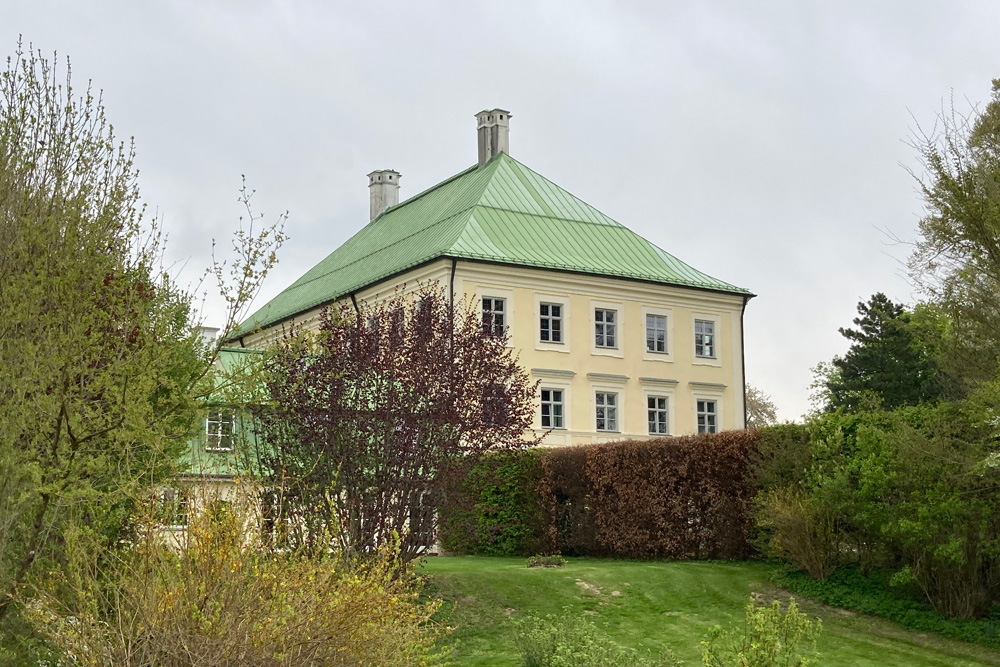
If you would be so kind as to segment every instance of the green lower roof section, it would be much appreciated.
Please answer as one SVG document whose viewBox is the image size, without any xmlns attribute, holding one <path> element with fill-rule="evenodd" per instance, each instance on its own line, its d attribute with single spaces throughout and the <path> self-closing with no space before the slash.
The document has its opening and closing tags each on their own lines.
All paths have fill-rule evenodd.
<svg viewBox="0 0 1000 667">
<path fill-rule="evenodd" d="M 205 418 L 207 414 L 202 417 L 196 430 L 189 438 L 187 450 L 180 462 L 183 476 L 199 478 L 225 478 L 238 477 L 242 470 L 238 463 L 239 457 L 249 455 L 247 448 L 255 443 L 250 414 L 242 408 L 241 402 L 226 396 L 223 385 L 233 376 L 250 374 L 263 357 L 260 351 L 240 348 L 221 348 L 211 378 L 220 391 L 208 398 L 206 409 L 215 409 L 232 413 L 237 418 L 232 451 L 213 450 L 208 448 Z"/>
<path fill-rule="evenodd" d="M 383 213 L 245 321 L 233 337 L 284 320 L 438 258 L 455 258 L 655 282 L 749 296 L 750 292 L 700 272 L 646 240 L 502 152 L 483 166 L 473 167 L 393 207 Z"/>
</svg>

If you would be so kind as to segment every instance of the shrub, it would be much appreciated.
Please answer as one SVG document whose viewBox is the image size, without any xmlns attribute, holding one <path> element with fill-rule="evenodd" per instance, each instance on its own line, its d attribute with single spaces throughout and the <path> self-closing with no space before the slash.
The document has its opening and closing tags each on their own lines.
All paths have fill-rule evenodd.
<svg viewBox="0 0 1000 667">
<path fill-rule="evenodd" d="M 755 485 L 764 490 L 802 484 L 812 461 L 810 446 L 809 430 L 806 425 L 787 423 L 761 428 L 758 446 L 752 457 L 751 470 Z"/>
<path fill-rule="evenodd" d="M 594 625 L 581 618 L 566 615 L 541 619 L 531 617 L 515 622 L 515 643 L 521 654 L 521 667 L 606 667 L 610 665 L 628 665 L 632 667 L 673 667 L 678 664 L 669 651 L 665 651 L 659 656 L 653 656 L 620 646 L 598 630 Z"/>
<path fill-rule="evenodd" d="M 936 610 L 954 617 L 980 617 L 990 613 L 1000 599 L 1000 494 L 995 493 L 1000 483 L 995 436 L 1000 392 L 987 388 L 968 402 L 904 408 L 897 411 L 825 415 L 812 424 L 814 460 L 806 487 L 813 501 L 835 519 L 845 544 L 850 546 L 863 570 L 892 567 L 898 582 L 909 582 L 919 587 Z"/>
<path fill-rule="evenodd" d="M 448 551 L 489 555 L 525 555 L 541 551 L 542 543 L 538 488 L 542 470 L 541 459 L 544 450 L 534 449 L 512 452 L 492 453 L 482 457 L 457 485 L 453 484 L 446 492 L 446 500 L 439 512 L 439 543 Z"/>
<path fill-rule="evenodd" d="M 801 572 L 779 569 L 770 578 L 775 584 L 804 597 L 837 607 L 890 620 L 917 632 L 930 632 L 961 641 L 974 643 L 1000 650 L 1000 616 L 996 615 L 985 619 L 963 619 L 951 618 L 933 609 L 920 590 L 893 584 L 891 572 L 862 573 L 855 565 L 846 565 L 837 569 L 824 581 L 815 580 Z"/>
<path fill-rule="evenodd" d="M 75 564 L 55 584 L 64 589 L 60 600 L 44 594 L 25 606 L 35 625 L 80 664 L 85 666 L 168 667 L 207 664 L 216 666 L 281 667 L 295 665 L 389 665 L 432 664 L 436 630 L 427 622 L 438 606 L 419 603 L 414 582 L 400 576 L 396 554 L 386 552 L 362 565 L 347 563 L 330 554 L 299 551 L 269 554 L 247 530 L 243 514 L 235 512 L 204 512 L 192 519 L 187 540 L 178 546 L 153 537 L 110 558 L 103 566 Z"/>
<path fill-rule="evenodd" d="M 755 667 L 805 667 L 817 662 L 816 642 L 822 630 L 822 620 L 812 621 L 804 614 L 799 611 L 794 599 L 790 600 L 786 610 L 782 611 L 780 603 L 774 600 L 770 606 L 758 606 L 752 598 L 746 607 L 746 616 L 743 626 L 724 630 L 716 625 L 701 644 L 702 652 L 702 662 L 705 667 L 730 667 L 734 665 L 745 665 Z"/>
<path fill-rule="evenodd" d="M 823 507 L 819 506 L 806 492 L 794 487 L 771 489 L 758 497 L 758 524 L 763 531 L 764 548 L 769 555 L 783 559 L 817 579 L 825 579 L 837 566 L 839 558 L 838 539 L 833 520 Z"/>
<path fill-rule="evenodd" d="M 537 555 L 528 558 L 527 568 L 536 568 L 540 567 L 549 568 L 563 567 L 566 563 L 566 559 L 560 555 Z"/>
</svg>

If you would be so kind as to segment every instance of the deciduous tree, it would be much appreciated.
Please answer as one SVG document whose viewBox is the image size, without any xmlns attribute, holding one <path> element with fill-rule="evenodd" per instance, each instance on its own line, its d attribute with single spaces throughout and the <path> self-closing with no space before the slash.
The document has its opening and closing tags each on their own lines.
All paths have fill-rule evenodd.
<svg viewBox="0 0 1000 667">
<path fill-rule="evenodd" d="M 747 422 L 747 428 L 759 428 L 777 423 L 777 418 L 776 407 L 769 395 L 759 388 L 751 385 L 747 385 L 746 390 Z"/>
<path fill-rule="evenodd" d="M 134 499 L 143 495 L 142 489 L 175 473 L 178 456 L 185 448 L 198 410 L 203 381 L 217 351 L 200 341 L 190 294 L 180 288 L 159 268 L 164 244 L 155 224 L 144 221 L 131 145 L 117 140 L 99 98 L 88 89 L 79 97 L 72 87 L 68 65 L 61 85 L 54 65 L 36 53 L 19 49 L 0 76 L 0 367 L 4 370 L 0 386 L 0 620 L 9 612 L 13 593 L 38 570 L 67 567 L 65 552 L 68 529 L 90 535 L 97 550 L 117 544 L 123 535 Z M 250 230 L 238 241 L 246 251 L 235 259 L 237 297 L 229 318 L 231 327 L 273 259 L 270 251 L 281 239 L 280 224 L 261 235 Z"/>
<path fill-rule="evenodd" d="M 920 183 L 927 211 L 919 226 L 921 235 L 910 261 L 911 275 L 933 300 L 947 310 L 954 330 L 952 355 L 959 361 L 962 373 L 971 382 L 994 379 L 1000 358 L 1000 203 L 1000 78 L 993 81 L 992 98 L 986 106 L 964 115 L 953 109 L 940 115 L 933 131 L 919 134 L 914 146 L 921 154 L 924 172 L 915 175 Z"/>
<path fill-rule="evenodd" d="M 334 536 L 342 549 L 357 554 L 372 552 L 400 535 L 402 559 L 409 560 L 426 548 L 443 487 L 440 481 L 488 450 L 515 449 L 538 442 L 531 432 L 535 388 L 502 335 L 484 331 L 479 312 L 452 304 L 435 288 L 425 288 L 409 299 L 399 296 L 356 311 L 350 307 L 325 309 L 316 334 L 289 332 L 267 360 L 269 404 L 258 410 L 260 445 L 257 469 L 277 526 L 288 532 L 280 536 L 295 543 Z"/>
</svg>

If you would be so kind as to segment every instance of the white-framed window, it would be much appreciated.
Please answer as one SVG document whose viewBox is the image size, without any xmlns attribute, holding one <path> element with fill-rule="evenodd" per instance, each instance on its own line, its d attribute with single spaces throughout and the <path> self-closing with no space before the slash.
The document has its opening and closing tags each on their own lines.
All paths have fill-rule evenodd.
<svg viewBox="0 0 1000 667">
<path fill-rule="evenodd" d="M 695 319 L 694 325 L 695 353 L 696 357 L 711 358 L 716 358 L 716 324 L 714 320 Z"/>
<path fill-rule="evenodd" d="M 187 526 L 189 519 L 189 495 L 185 489 L 175 488 L 167 488 L 160 491 L 157 498 L 159 521 L 163 526 L 177 528 Z"/>
<path fill-rule="evenodd" d="M 669 419 L 668 398 L 665 396 L 647 395 L 647 410 L 648 432 L 652 435 L 665 435 L 669 434 Z"/>
<path fill-rule="evenodd" d="M 716 400 L 704 399 L 696 399 L 696 410 L 698 433 L 718 433 L 718 404 Z"/>
<path fill-rule="evenodd" d="M 508 419 L 507 408 L 507 396 L 503 385 L 495 382 L 486 386 L 483 390 L 482 406 L 483 422 L 484 426 L 501 427 L 507 424 Z"/>
<path fill-rule="evenodd" d="M 595 308 L 594 314 L 595 330 L 595 346 L 598 348 L 610 348 L 614 349 L 618 348 L 617 323 L 617 310 L 601 308 Z"/>
<path fill-rule="evenodd" d="M 646 352 L 667 354 L 667 317 L 664 315 L 647 313 L 645 317 L 646 333 Z"/>
<path fill-rule="evenodd" d="M 484 296 L 482 298 L 482 323 L 484 335 L 491 336 L 504 336 L 506 333 L 506 317 L 507 311 L 505 298 Z"/>
<path fill-rule="evenodd" d="M 619 405 L 617 392 L 605 392 L 599 391 L 595 392 L 596 420 L 596 431 L 603 431 L 618 432 L 619 428 L 618 409 Z"/>
<path fill-rule="evenodd" d="M 549 303 L 539 303 L 539 340 L 544 343 L 563 343 L 563 304 Z"/>
<path fill-rule="evenodd" d="M 236 416 L 234 410 L 222 408 L 210 409 L 206 421 L 206 434 L 205 447 L 207 451 L 224 452 L 232 451 L 235 432 Z"/>
<path fill-rule="evenodd" d="M 551 428 L 560 429 L 565 428 L 565 421 L 564 417 L 565 411 L 564 393 L 562 389 L 555 389 L 541 388 L 541 424 L 543 428 Z"/>
<path fill-rule="evenodd" d="M 405 323 L 405 315 L 404 310 L 400 307 L 393 309 L 389 316 L 389 341 L 391 346 L 395 348 L 401 347 L 404 341 L 406 328 Z"/>
</svg>

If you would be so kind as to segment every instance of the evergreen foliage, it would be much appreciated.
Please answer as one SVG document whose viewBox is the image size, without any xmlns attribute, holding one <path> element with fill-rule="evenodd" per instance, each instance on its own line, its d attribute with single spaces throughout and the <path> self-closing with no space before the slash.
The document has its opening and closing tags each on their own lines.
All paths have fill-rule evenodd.
<svg viewBox="0 0 1000 667">
<path fill-rule="evenodd" d="M 835 358 L 832 363 L 833 372 L 826 380 L 830 400 L 827 409 L 853 409 L 876 406 L 889 410 L 906 405 L 913 405 L 938 398 L 941 393 L 936 362 L 910 324 L 911 314 L 900 304 L 894 303 L 882 293 L 876 293 L 866 302 L 858 302 L 858 316 L 853 321 L 857 329 L 841 328 L 839 333 L 852 342 L 849 351 L 842 357 Z"/>
</svg>

